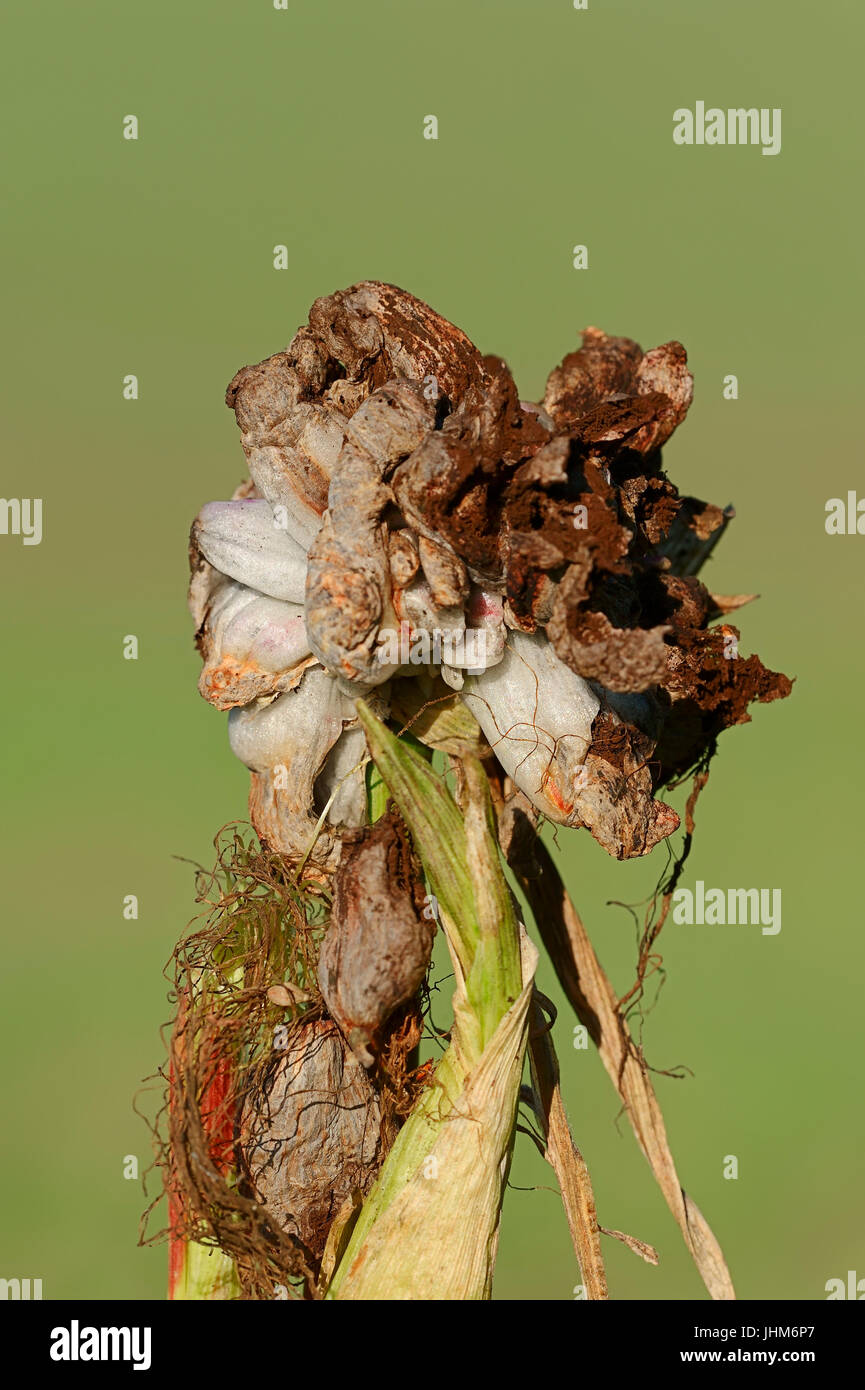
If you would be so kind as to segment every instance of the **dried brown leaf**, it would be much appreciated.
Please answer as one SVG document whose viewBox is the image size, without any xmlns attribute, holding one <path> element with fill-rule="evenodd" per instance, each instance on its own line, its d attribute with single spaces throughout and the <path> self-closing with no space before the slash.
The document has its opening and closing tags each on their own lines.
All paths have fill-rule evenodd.
<svg viewBox="0 0 865 1390">
<path fill-rule="evenodd" d="M 532 1079 L 537 1100 L 536 1111 L 543 1128 L 546 1145 L 544 1156 L 556 1173 L 573 1245 L 580 1267 L 587 1298 L 591 1301 L 605 1300 L 609 1297 L 602 1253 L 593 1190 L 588 1168 L 571 1134 L 560 1090 L 558 1063 L 552 1043 L 546 1017 L 536 990 L 533 997 L 529 1049 Z"/>
<path fill-rule="evenodd" d="M 504 853 L 527 899 L 567 997 L 597 1046 L 601 1059 L 623 1103 L 638 1142 L 685 1239 L 685 1243 L 713 1300 L 734 1300 L 735 1293 L 721 1248 L 698 1207 L 682 1188 L 668 1142 L 663 1116 L 643 1059 L 619 1013 L 616 995 L 600 964 L 582 922 L 560 878 L 549 851 L 536 837 L 530 805 L 519 793 L 504 804 L 500 820 L 500 835 Z"/>
<path fill-rule="evenodd" d="M 622 1243 L 648 1263 L 657 1266 L 659 1262 L 658 1254 L 654 1247 L 649 1244 L 618 1230 L 599 1227 L 601 1233 L 616 1239 Z"/>
</svg>

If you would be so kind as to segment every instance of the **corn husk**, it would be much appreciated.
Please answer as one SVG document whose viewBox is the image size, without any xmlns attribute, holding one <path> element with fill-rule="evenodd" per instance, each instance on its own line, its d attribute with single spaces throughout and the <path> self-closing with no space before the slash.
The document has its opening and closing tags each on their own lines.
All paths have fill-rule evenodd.
<svg viewBox="0 0 865 1390">
<path fill-rule="evenodd" d="M 357 708 L 376 764 L 411 831 L 438 905 L 456 975 L 451 1043 L 437 1067 L 434 1080 L 403 1127 L 360 1214 L 327 1291 L 328 1298 L 476 1300 L 490 1298 L 502 1199 L 508 1169 L 528 1033 L 528 1013 L 538 955 L 516 918 L 493 836 L 489 793 L 479 762 L 465 758 L 465 818 L 425 762 L 372 717 L 361 702 Z"/>
<path fill-rule="evenodd" d="M 234 1259 L 216 1246 L 207 1246 L 195 1241 L 186 1241 L 170 1291 L 170 1301 L 225 1301 L 237 1299 L 242 1296 L 241 1286 Z"/>
</svg>

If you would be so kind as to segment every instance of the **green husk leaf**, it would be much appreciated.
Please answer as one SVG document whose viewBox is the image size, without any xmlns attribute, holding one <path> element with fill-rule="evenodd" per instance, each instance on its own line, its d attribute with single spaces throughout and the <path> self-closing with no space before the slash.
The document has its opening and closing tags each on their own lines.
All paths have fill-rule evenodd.
<svg viewBox="0 0 865 1390">
<path fill-rule="evenodd" d="M 233 1300 L 242 1297 L 241 1285 L 234 1259 L 216 1246 L 204 1245 L 195 1241 L 188 1241 L 185 1246 L 183 1269 L 171 1293 L 172 1301 Z"/>
</svg>

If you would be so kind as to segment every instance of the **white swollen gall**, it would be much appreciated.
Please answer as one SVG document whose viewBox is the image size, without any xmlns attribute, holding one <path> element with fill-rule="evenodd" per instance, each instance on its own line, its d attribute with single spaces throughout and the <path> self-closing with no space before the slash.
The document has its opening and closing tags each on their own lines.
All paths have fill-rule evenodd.
<svg viewBox="0 0 865 1390">
<path fill-rule="evenodd" d="M 306 558 L 304 550 L 279 524 L 279 519 L 267 501 L 261 499 L 209 502 L 202 509 L 193 527 L 192 537 L 208 562 L 225 575 L 270 597 L 300 604 L 304 601 Z"/>
<path fill-rule="evenodd" d="M 588 684 L 560 661 L 545 637 L 510 632 L 502 661 L 480 676 L 467 676 L 462 695 L 505 771 L 540 811 L 557 823 L 573 823 L 580 784 L 580 772 L 592 738 L 592 726 L 600 702 Z"/>
<path fill-rule="evenodd" d="M 317 665 L 308 667 L 296 689 L 283 693 L 268 703 L 257 703 L 231 711 L 229 718 L 229 741 L 233 752 L 254 773 L 250 795 L 250 812 L 258 834 L 269 847 L 296 859 L 311 851 L 312 860 L 325 864 L 337 852 L 331 834 L 318 832 L 317 821 L 329 797 L 347 771 L 342 756 L 329 765 L 335 775 L 318 784 L 347 725 L 356 724 L 353 702 L 342 694 L 335 679 Z M 358 826 L 365 820 L 365 805 L 354 786 L 340 789 L 336 815 L 344 823 L 350 816 Z M 356 763 L 359 744 L 355 738 L 346 752 Z"/>
<path fill-rule="evenodd" d="M 312 662 L 302 607 L 265 596 L 234 581 L 220 576 L 206 613 L 199 641 L 204 663 L 198 687 L 207 700 L 222 709 L 248 704 L 258 698 L 292 688 L 298 683 L 305 665 Z"/>
</svg>

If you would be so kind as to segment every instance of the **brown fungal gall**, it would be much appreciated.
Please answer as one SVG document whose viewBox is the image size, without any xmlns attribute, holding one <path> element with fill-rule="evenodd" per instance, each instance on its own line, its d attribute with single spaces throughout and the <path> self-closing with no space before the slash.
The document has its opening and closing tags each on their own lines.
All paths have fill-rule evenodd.
<svg viewBox="0 0 865 1390">
<path fill-rule="evenodd" d="M 321 757 L 346 766 L 354 700 L 374 690 L 384 712 L 401 682 L 437 675 L 467 703 L 500 763 L 538 810 L 563 825 L 584 826 L 616 858 L 644 853 L 675 828 L 676 816 L 653 798 L 658 789 L 706 756 L 720 731 L 747 718 L 747 705 L 788 695 L 791 682 L 731 646 L 728 629 L 712 625 L 740 600 L 715 600 L 697 577 L 734 513 L 679 493 L 662 468 L 662 448 L 687 414 L 694 388 L 683 346 L 671 341 L 650 350 L 592 327 L 549 377 L 542 404 L 522 401 L 504 360 L 480 353 L 463 332 L 395 285 L 365 282 L 317 300 L 287 349 L 237 373 L 229 388 L 253 482 L 227 502 L 205 506 L 193 530 L 191 601 L 204 663 L 200 690 L 214 705 L 232 711 L 232 739 L 253 773 L 252 819 L 270 845 L 332 867 L 340 856 L 343 831 L 365 823 L 357 793 L 336 796 L 353 809 L 335 816 L 278 785 L 272 754 L 276 725 L 292 767 L 303 770 L 302 796 L 319 782 Z M 314 705 L 339 715 L 308 735 Z M 610 756 L 613 724 L 618 758 Z"/>
<path fill-rule="evenodd" d="M 366 1073 L 332 1022 L 320 1020 L 301 1024 L 289 1033 L 283 1054 L 275 1063 L 265 1090 L 246 1106 L 241 1121 L 241 1150 L 246 1178 L 274 1221 L 288 1234 L 297 1237 L 317 1260 L 322 1256 L 329 1228 L 346 1199 L 356 1190 L 365 1195 L 374 1180 L 387 1147 L 382 1136 L 383 1117 L 379 1099 Z"/>
<path fill-rule="evenodd" d="M 391 809 L 356 843 L 345 846 L 335 878 L 331 921 L 320 951 L 318 969 L 319 986 L 329 1012 L 359 1060 L 368 1068 L 374 1063 L 383 1028 L 396 1009 L 414 996 L 427 973 L 436 928 L 432 910 L 425 902 L 420 873 L 404 823 L 396 811 Z"/>
</svg>

